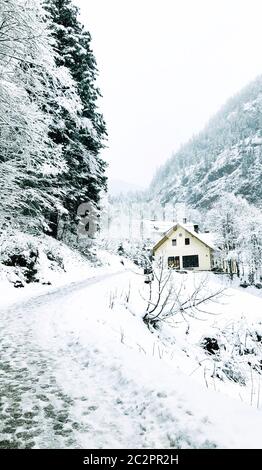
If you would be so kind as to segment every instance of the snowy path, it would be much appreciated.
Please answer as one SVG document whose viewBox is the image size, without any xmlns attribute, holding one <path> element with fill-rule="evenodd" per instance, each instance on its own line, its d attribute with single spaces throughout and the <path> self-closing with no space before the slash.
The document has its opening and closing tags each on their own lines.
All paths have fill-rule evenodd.
<svg viewBox="0 0 262 470">
<path fill-rule="evenodd" d="M 1 313 L 1 333 L 0 352 L 1 356 L 0 393 L 1 397 L 0 426 L 0 448 L 29 447 L 51 448 L 70 447 L 95 447 L 141 446 L 141 435 L 145 434 L 145 428 L 136 420 L 132 420 L 132 410 L 137 414 L 142 414 L 145 403 L 136 397 L 137 392 L 132 389 L 127 394 L 128 402 L 121 396 L 125 388 L 125 382 L 119 371 L 118 358 L 111 357 L 109 361 L 104 352 L 96 347 L 97 343 L 90 338 L 89 344 L 83 346 L 77 339 L 78 324 L 74 331 L 67 331 L 61 319 L 61 309 L 65 311 L 68 305 L 71 312 L 75 300 L 79 306 L 79 292 L 88 299 L 87 288 L 121 273 L 116 273 L 98 277 L 58 289 L 54 292 L 42 295 L 18 305 L 13 305 Z M 134 392 L 134 403 L 129 399 Z M 41 330 L 46 332 L 41 337 Z M 121 393 L 121 381 L 123 388 Z"/>
<path fill-rule="evenodd" d="M 142 323 L 124 309 L 116 319 L 116 312 L 108 309 L 108 294 L 112 288 L 128 286 L 132 273 L 123 271 L 119 273 L 108 274 L 66 286 L 18 305 L 13 305 L 1 312 L 0 320 L 1 333 L 0 346 L 0 447 L 39 448 L 100 448 L 187 447 L 191 448 L 224 447 L 262 447 L 258 431 L 261 423 L 260 413 L 217 394 L 208 391 L 178 371 L 175 365 L 143 353 L 134 345 L 139 343 L 149 349 L 155 340 Z M 126 328 L 122 338 L 118 327 Z M 133 345 L 129 342 L 128 334 L 134 339 Z M 245 431 L 246 427 L 251 430 L 248 436 Z"/>
<path fill-rule="evenodd" d="M 54 330 L 49 338 L 52 349 L 48 350 L 40 347 L 37 341 L 36 326 L 45 327 L 47 321 L 51 319 L 46 316 L 48 310 L 53 312 L 52 305 L 63 305 L 72 294 L 118 274 L 114 273 L 99 276 L 80 282 L 76 282 L 18 304 L 14 304 L 1 312 L 0 323 L 1 336 L 0 341 L 0 394 L 1 398 L 0 411 L 0 448 L 31 447 L 37 443 L 37 447 L 78 447 L 73 436 L 76 429 L 81 428 L 81 423 L 69 417 L 73 402 L 72 397 L 65 394 L 57 382 L 54 372 L 63 366 L 63 355 L 66 354 L 65 366 L 68 371 L 68 362 L 75 359 L 74 354 L 80 352 L 75 349 L 72 355 L 66 339 L 65 348 L 62 355 L 61 341 L 56 341 L 58 331 Z M 87 409 L 87 414 L 93 412 L 96 407 L 89 405 Z M 80 397 L 80 402 L 86 402 L 86 396 Z M 82 432 L 87 429 L 82 426 Z M 54 324 L 57 318 L 53 318 Z M 55 347 L 59 345 L 59 350 Z"/>
</svg>

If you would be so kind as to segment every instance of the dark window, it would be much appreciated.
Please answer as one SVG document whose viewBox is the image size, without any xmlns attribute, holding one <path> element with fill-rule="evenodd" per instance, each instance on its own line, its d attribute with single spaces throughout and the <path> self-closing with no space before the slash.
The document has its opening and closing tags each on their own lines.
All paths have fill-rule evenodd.
<svg viewBox="0 0 262 470">
<path fill-rule="evenodd" d="M 190 238 L 185 238 L 185 245 L 189 245 L 190 243 Z"/>
<path fill-rule="evenodd" d="M 199 259 L 198 255 L 192 255 L 190 256 L 183 256 L 183 268 L 188 268 L 199 267 Z"/>
<path fill-rule="evenodd" d="M 177 246 L 177 240 L 176 239 L 172 239 L 172 246 Z"/>
<path fill-rule="evenodd" d="M 175 256 L 177 257 L 168 257 L 168 267 L 178 269 L 180 269 L 180 260 L 179 256 Z"/>
</svg>

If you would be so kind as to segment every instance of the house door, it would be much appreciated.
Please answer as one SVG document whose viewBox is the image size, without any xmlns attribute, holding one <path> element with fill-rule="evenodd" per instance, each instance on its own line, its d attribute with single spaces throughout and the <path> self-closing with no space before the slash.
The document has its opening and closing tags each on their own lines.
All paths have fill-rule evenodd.
<svg viewBox="0 0 262 470">
<path fill-rule="evenodd" d="M 180 269 L 180 260 L 179 256 L 174 256 L 176 257 L 168 257 L 168 267 L 171 268 L 176 269 Z"/>
</svg>

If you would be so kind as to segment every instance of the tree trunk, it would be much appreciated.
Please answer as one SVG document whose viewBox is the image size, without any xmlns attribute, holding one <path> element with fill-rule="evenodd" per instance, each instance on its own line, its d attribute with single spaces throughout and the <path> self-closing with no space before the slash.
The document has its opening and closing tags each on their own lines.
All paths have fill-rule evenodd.
<svg viewBox="0 0 262 470">
<path fill-rule="evenodd" d="M 49 235 L 56 239 L 58 239 L 58 220 L 59 220 L 58 216 L 58 212 L 52 212 L 50 215 L 49 220 L 50 230 Z"/>
</svg>

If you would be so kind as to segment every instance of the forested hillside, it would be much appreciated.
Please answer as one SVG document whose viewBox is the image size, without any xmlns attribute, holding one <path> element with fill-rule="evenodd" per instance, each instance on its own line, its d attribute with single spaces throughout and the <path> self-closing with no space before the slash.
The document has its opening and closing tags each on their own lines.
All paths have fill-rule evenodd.
<svg viewBox="0 0 262 470">
<path fill-rule="evenodd" d="M 207 209 L 211 207 L 213 202 L 217 200 L 220 195 L 227 192 L 242 196 L 250 202 L 256 205 L 260 204 L 262 193 L 261 179 L 262 175 L 262 76 L 260 76 L 224 105 L 224 106 L 210 121 L 206 127 L 199 135 L 195 136 L 170 158 L 167 162 L 157 173 L 151 185 L 152 194 L 163 202 L 186 202 L 192 206 Z"/>
</svg>

